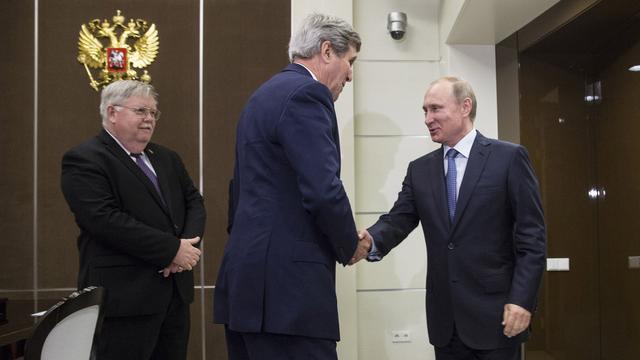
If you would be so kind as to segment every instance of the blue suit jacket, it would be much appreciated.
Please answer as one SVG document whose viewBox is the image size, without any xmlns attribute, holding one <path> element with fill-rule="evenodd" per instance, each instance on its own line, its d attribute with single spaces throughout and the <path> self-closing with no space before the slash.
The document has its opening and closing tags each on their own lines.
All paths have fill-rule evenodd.
<svg viewBox="0 0 640 360">
<path fill-rule="evenodd" d="M 479 349 L 491 349 L 509 346 L 526 339 L 528 332 L 510 339 L 503 335 L 502 317 L 504 304 L 512 302 L 534 312 L 538 289 L 545 262 L 545 228 L 537 181 L 525 149 L 521 146 L 487 138 L 478 133 L 471 150 L 459 195 L 453 222 L 448 217 L 442 147 L 410 163 L 399 197 L 390 212 L 382 217 L 369 230 L 383 256 L 397 245 L 421 222 L 426 241 L 428 258 L 426 290 L 426 305 L 428 328 L 431 343 L 437 346 L 445 346 L 452 336 L 454 324 L 460 337 L 467 346 Z"/>
<path fill-rule="evenodd" d="M 230 202 L 231 230 L 217 280 L 214 299 L 214 321 L 228 325 L 231 330 L 242 332 L 267 332 L 338 340 L 339 336 L 335 281 L 335 261 L 346 265 L 354 253 L 357 243 L 357 234 L 349 202 L 340 179 L 340 155 L 337 122 L 331 93 L 327 87 L 313 79 L 301 65 L 291 64 L 260 87 L 251 97 L 245 107 L 237 127 L 236 157 Z"/>
</svg>

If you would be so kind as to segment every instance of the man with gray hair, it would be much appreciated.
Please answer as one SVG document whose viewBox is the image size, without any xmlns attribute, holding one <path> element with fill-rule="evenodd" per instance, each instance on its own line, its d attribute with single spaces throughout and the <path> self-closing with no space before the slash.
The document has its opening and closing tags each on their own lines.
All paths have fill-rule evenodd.
<svg viewBox="0 0 640 360">
<path fill-rule="evenodd" d="M 291 38 L 289 48 L 290 65 L 261 86 L 248 100 L 237 127 L 235 171 L 230 190 L 230 233 L 216 283 L 214 302 L 214 321 L 225 325 L 229 359 L 308 359 L 337 360 L 336 345 L 339 335 L 335 282 L 336 262 L 346 265 L 366 255 L 370 243 L 359 241 L 349 201 L 340 179 L 340 148 L 334 104 L 346 83 L 352 81 L 352 67 L 361 44 L 359 35 L 344 20 L 315 13 L 305 19 L 301 27 Z"/>
<path fill-rule="evenodd" d="M 95 137 L 65 153 L 62 160 L 62 191 L 80 229 L 78 244 L 80 259 L 78 287 L 99 286 L 106 288 L 105 316 L 97 347 L 97 359 L 167 359 L 184 360 L 186 356 L 190 325 L 189 305 L 193 300 L 193 276 L 191 270 L 199 261 L 200 251 L 196 246 L 203 234 L 205 223 L 205 211 L 202 198 L 189 176 L 179 156 L 167 148 L 150 142 L 160 115 L 157 105 L 157 94 L 152 86 L 138 81 L 124 80 L 115 82 L 102 89 L 100 109 L 103 130 Z"/>
</svg>

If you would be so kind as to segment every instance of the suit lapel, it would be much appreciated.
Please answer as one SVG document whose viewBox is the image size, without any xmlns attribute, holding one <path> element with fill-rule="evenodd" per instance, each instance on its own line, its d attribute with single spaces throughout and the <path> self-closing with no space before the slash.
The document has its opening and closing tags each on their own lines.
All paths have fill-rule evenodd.
<svg viewBox="0 0 640 360">
<path fill-rule="evenodd" d="M 491 151 L 490 142 L 478 132 L 471 149 L 469 157 L 460 189 L 456 207 L 456 212 L 451 231 L 454 231 L 462 216 L 469 201 L 475 187 L 482 173 Z"/>
<path fill-rule="evenodd" d="M 433 153 L 433 156 L 429 160 L 427 166 L 428 167 L 427 172 L 429 179 L 429 184 L 432 184 L 432 193 L 436 210 L 435 212 L 440 219 L 441 220 L 437 223 L 446 224 L 445 228 L 449 228 L 450 222 L 448 215 L 448 209 L 445 186 L 444 173 L 443 149 L 442 147 Z"/>
<path fill-rule="evenodd" d="M 339 132 L 336 115 L 334 111 L 331 116 L 332 126 L 332 133 L 337 151 L 338 159 L 338 175 L 336 176 L 340 177 L 341 167 L 341 152 L 340 147 Z"/>
<path fill-rule="evenodd" d="M 171 199 L 171 188 L 168 180 L 169 172 L 165 165 L 160 161 L 156 155 L 152 145 L 149 145 L 145 151 L 145 153 L 149 159 L 155 171 L 158 180 L 158 184 L 163 195 L 164 202 L 170 214 L 172 208 Z M 157 195 L 157 191 L 153 190 Z"/>
<path fill-rule="evenodd" d="M 105 144 L 108 150 L 130 170 L 144 185 L 151 194 L 154 199 L 167 215 L 170 215 L 168 211 L 150 179 L 143 172 L 113 138 L 104 130 L 99 135 L 99 137 Z M 155 164 L 152 163 L 155 169 Z"/>
</svg>

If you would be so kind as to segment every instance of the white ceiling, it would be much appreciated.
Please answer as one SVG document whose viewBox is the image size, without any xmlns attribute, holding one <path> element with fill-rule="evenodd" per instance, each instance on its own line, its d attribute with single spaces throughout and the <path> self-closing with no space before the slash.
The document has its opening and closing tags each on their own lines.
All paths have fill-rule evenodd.
<svg viewBox="0 0 640 360">
<path fill-rule="evenodd" d="M 460 10 L 446 39 L 447 44 L 463 44 L 492 45 L 501 41 L 521 28 L 558 2 L 560 0 L 464 0 Z"/>
</svg>

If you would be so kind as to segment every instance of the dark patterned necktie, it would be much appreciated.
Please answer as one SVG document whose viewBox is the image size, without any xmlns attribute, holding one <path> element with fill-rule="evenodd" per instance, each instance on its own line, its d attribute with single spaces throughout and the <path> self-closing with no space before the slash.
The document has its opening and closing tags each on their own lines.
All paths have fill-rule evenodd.
<svg viewBox="0 0 640 360">
<path fill-rule="evenodd" d="M 158 184 L 157 176 L 154 173 L 145 162 L 143 158 L 141 153 L 131 153 L 131 156 L 135 158 L 135 161 L 137 165 L 149 179 L 151 181 L 163 202 L 164 204 L 164 200 Z"/>
</svg>

